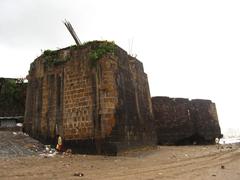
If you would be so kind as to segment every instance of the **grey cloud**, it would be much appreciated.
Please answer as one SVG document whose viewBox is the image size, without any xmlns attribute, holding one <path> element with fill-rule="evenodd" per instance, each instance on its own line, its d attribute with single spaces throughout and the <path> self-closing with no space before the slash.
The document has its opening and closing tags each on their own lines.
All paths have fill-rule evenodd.
<svg viewBox="0 0 240 180">
<path fill-rule="evenodd" d="M 85 17 L 81 14 L 81 4 L 77 1 L 41 0 L 33 0 L 35 1 L 27 0 L 5 0 L 0 2 L 0 43 L 6 46 L 18 47 L 21 46 L 53 46 L 64 41 L 66 38 L 69 39 L 69 35 L 61 21 L 67 18 L 73 19 L 75 23 L 76 21 L 86 23 Z"/>
</svg>

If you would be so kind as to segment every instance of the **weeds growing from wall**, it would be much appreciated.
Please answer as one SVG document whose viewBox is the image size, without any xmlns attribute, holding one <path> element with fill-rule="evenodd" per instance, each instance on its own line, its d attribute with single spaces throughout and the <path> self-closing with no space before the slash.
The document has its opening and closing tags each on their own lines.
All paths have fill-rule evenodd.
<svg viewBox="0 0 240 180">
<path fill-rule="evenodd" d="M 90 44 L 91 49 L 88 56 L 91 61 L 92 66 L 95 67 L 99 59 L 101 59 L 104 55 L 109 54 L 114 54 L 115 48 L 115 44 L 114 42 L 106 41 L 92 41 L 84 43 L 80 46 L 75 45 L 69 47 L 70 51 L 72 51 L 89 46 Z M 58 51 L 45 50 L 43 53 L 45 61 L 46 66 L 49 67 L 53 67 L 51 66 L 62 64 L 70 60 L 70 55 L 63 58 L 60 57 Z"/>
<path fill-rule="evenodd" d="M 93 66 L 97 66 L 96 65 L 99 59 L 101 59 L 104 55 L 109 54 L 114 54 L 115 48 L 115 44 L 114 42 L 110 42 L 107 41 L 103 42 L 99 43 L 101 44 L 97 44 L 97 46 L 92 48 L 89 54 L 89 57 Z"/>
<path fill-rule="evenodd" d="M 45 50 L 43 54 L 45 59 L 45 64 L 47 67 L 51 67 L 55 65 L 59 65 L 64 63 L 70 59 L 70 56 L 66 56 L 65 58 L 60 58 L 60 55 L 59 57 L 58 51 Z"/>
</svg>

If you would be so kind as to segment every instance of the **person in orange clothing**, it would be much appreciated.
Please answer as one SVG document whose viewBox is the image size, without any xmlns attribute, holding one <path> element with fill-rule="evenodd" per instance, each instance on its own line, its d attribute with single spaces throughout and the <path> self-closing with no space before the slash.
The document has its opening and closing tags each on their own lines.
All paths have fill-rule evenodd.
<svg viewBox="0 0 240 180">
<path fill-rule="evenodd" d="M 63 148 L 63 144 L 62 137 L 59 135 L 57 135 L 57 141 L 56 150 L 60 152 L 61 152 Z"/>
</svg>

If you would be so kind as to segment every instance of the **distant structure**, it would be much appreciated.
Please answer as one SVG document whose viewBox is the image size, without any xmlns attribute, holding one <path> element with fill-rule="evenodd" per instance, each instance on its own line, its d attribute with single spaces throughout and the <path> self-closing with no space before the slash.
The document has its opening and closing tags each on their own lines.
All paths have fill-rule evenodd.
<svg viewBox="0 0 240 180">
<path fill-rule="evenodd" d="M 142 63 L 135 58 L 130 56 L 122 49 L 113 43 L 105 41 L 94 41 L 78 46 L 74 46 L 55 51 L 46 51 L 32 63 L 27 77 L 28 83 L 24 126 L 27 133 L 38 139 L 51 140 L 55 139 L 57 134 L 63 137 L 66 145 L 69 142 L 78 142 L 79 147 L 84 147 L 87 143 L 96 147 L 96 151 L 103 153 L 105 152 L 115 154 L 121 150 L 136 146 L 152 145 L 156 144 L 156 136 L 150 95 L 147 75 L 144 72 Z"/>
<path fill-rule="evenodd" d="M 25 105 L 26 91 L 27 85 L 22 79 L 4 78 L 0 78 L 0 129 L 3 128 L 10 128 L 15 127 L 17 122 L 23 122 L 23 120 L 25 109 Z"/>
<path fill-rule="evenodd" d="M 210 144 L 214 143 L 215 137 L 221 137 L 221 133 L 216 109 L 215 104 L 208 100 L 204 100 L 196 99 L 191 101 L 187 99 L 181 98 L 157 97 L 153 97 L 152 100 L 153 110 L 155 118 L 157 130 L 158 142 L 160 144 Z"/>
</svg>

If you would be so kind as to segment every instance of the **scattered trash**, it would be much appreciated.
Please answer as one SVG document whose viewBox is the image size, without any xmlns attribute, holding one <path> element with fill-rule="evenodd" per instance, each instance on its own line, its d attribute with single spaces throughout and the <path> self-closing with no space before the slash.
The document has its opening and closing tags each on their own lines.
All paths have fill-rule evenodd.
<svg viewBox="0 0 240 180">
<path fill-rule="evenodd" d="M 72 150 L 70 149 L 68 149 L 67 148 L 66 153 L 71 154 L 72 154 Z"/>
<path fill-rule="evenodd" d="M 74 175 L 75 176 L 79 176 L 80 177 L 84 176 L 84 174 L 79 172 L 75 172 Z"/>
<path fill-rule="evenodd" d="M 24 136 L 30 136 L 26 133 L 23 133 Z"/>
<path fill-rule="evenodd" d="M 23 127 L 23 124 L 21 123 L 17 123 L 16 126 L 21 127 Z"/>
<path fill-rule="evenodd" d="M 43 153 L 39 154 L 41 156 L 45 158 L 49 157 L 53 157 L 57 154 L 59 153 L 55 150 L 57 149 L 51 148 L 51 145 L 46 145 L 43 147 L 45 147 L 43 151 Z"/>
<path fill-rule="evenodd" d="M 69 164 L 65 164 L 62 166 L 68 167 L 71 165 Z"/>
<path fill-rule="evenodd" d="M 63 155 L 70 155 L 68 156 L 72 155 L 72 150 L 71 149 L 67 149 L 64 153 L 63 151 Z"/>
<path fill-rule="evenodd" d="M 51 147 L 51 145 L 45 145 L 45 151 L 48 153 L 50 151 Z"/>
<path fill-rule="evenodd" d="M 19 135 L 30 136 L 28 134 L 24 133 L 21 131 L 17 132 L 13 132 L 14 135 Z"/>
<path fill-rule="evenodd" d="M 43 153 L 39 155 L 43 157 L 45 158 L 49 157 L 53 157 L 58 153 L 56 152 L 52 153 Z"/>
</svg>

